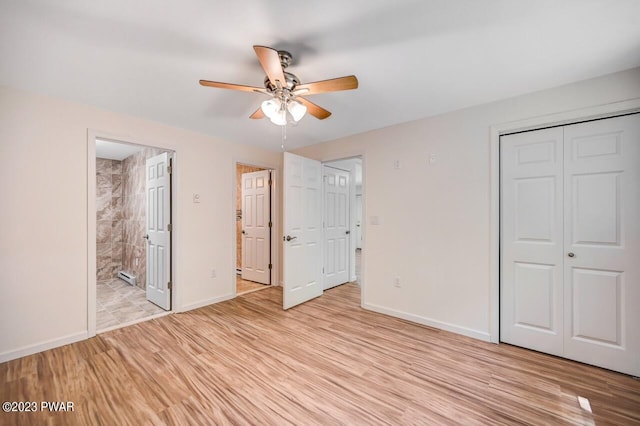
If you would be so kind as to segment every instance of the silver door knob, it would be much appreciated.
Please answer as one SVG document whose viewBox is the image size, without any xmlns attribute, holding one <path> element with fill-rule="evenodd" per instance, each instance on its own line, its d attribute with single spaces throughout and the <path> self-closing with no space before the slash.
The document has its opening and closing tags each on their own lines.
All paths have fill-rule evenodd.
<svg viewBox="0 0 640 426">
<path fill-rule="evenodd" d="M 283 238 L 284 240 L 289 241 L 293 240 L 297 238 L 296 236 L 290 237 L 292 236 L 287 235 L 287 236 Z"/>
<path fill-rule="evenodd" d="M 575 257 L 575 254 L 573 252 L 569 252 L 568 255 L 568 257 L 572 257 L 571 258 Z"/>
</svg>

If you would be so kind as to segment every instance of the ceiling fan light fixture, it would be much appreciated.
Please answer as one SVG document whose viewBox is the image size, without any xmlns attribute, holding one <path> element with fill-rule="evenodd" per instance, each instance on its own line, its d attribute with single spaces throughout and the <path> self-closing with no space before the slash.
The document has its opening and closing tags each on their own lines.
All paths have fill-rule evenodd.
<svg viewBox="0 0 640 426">
<path fill-rule="evenodd" d="M 288 103 L 287 108 L 295 122 L 299 121 L 303 118 L 307 111 L 307 107 L 299 102 L 294 100 L 293 100 Z"/>
<path fill-rule="evenodd" d="M 271 117 L 269 117 L 271 122 L 276 125 L 283 126 L 287 125 L 287 111 L 284 109 L 282 109 L 278 111 Z"/>
<path fill-rule="evenodd" d="M 267 117 L 271 119 L 278 114 L 281 109 L 281 104 L 278 98 L 273 98 L 262 102 L 261 107 L 262 110 Z"/>
</svg>

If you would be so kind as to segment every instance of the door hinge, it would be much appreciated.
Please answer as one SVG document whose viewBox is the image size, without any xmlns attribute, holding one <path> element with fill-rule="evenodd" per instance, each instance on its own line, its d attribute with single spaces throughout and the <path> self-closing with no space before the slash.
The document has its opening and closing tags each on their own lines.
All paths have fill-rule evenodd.
<svg viewBox="0 0 640 426">
<path fill-rule="evenodd" d="M 172 158 L 171 160 L 170 158 L 169 163 L 167 167 L 167 173 L 170 174 L 172 173 Z"/>
<path fill-rule="evenodd" d="M 268 265 L 268 269 L 271 270 L 273 265 L 271 263 Z"/>
<path fill-rule="evenodd" d="M 272 179 L 269 179 L 268 181 L 268 185 L 271 186 L 272 186 Z"/>
<path fill-rule="evenodd" d="M 273 226 L 272 221 L 269 221 L 268 226 L 270 228 Z"/>
<path fill-rule="evenodd" d="M 168 224 L 167 227 L 167 231 L 171 232 L 172 230 L 172 224 Z"/>
<path fill-rule="evenodd" d="M 167 284 L 167 287 L 170 291 L 172 288 L 172 283 L 170 280 Z"/>
</svg>

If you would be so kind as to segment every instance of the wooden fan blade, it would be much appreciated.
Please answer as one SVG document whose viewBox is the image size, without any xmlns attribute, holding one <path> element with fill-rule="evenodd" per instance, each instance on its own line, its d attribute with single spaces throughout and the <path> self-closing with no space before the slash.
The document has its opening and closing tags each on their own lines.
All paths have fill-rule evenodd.
<svg viewBox="0 0 640 426">
<path fill-rule="evenodd" d="M 286 87 L 287 85 L 286 81 L 277 50 L 263 46 L 257 46 L 253 45 L 254 49 L 262 66 L 270 81 L 274 86 L 278 87 L 276 81 L 280 81 L 280 87 Z"/>
<path fill-rule="evenodd" d="M 343 77 L 309 83 L 296 86 L 294 93 L 300 91 L 301 91 L 300 95 L 309 95 L 321 93 L 356 89 L 358 86 L 358 79 L 353 75 Z"/>
<path fill-rule="evenodd" d="M 265 117 L 264 113 L 262 109 L 263 108 L 259 108 L 249 117 L 252 119 L 261 119 Z"/>
<path fill-rule="evenodd" d="M 204 80 L 200 80 L 199 83 L 203 86 L 235 90 L 248 92 L 252 92 L 265 93 L 267 92 L 265 88 L 255 87 L 251 86 L 241 85 L 226 83 L 211 81 Z"/>
<path fill-rule="evenodd" d="M 295 100 L 298 101 L 307 107 L 307 112 L 317 118 L 321 120 L 328 118 L 332 113 L 323 108 L 304 98 L 300 97 L 296 97 Z"/>
</svg>

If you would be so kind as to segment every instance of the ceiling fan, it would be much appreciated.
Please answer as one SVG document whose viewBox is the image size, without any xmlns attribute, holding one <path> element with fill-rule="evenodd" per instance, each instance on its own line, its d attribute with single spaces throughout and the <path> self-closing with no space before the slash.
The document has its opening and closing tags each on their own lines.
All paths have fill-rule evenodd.
<svg viewBox="0 0 640 426">
<path fill-rule="evenodd" d="M 325 119 L 331 115 L 329 111 L 304 98 L 304 96 L 337 91 L 356 89 L 358 85 L 358 79 L 353 75 L 304 84 L 293 74 L 283 70 L 291 64 L 292 56 L 288 51 L 280 51 L 264 46 L 253 46 L 262 67 L 267 75 L 264 81 L 264 88 L 204 80 L 200 80 L 200 84 L 204 86 L 251 92 L 261 93 L 271 97 L 262 103 L 261 107 L 252 114 L 249 118 L 256 119 L 267 117 L 276 125 L 285 126 L 289 120 L 289 116 L 295 122 L 299 121 L 307 112 L 320 120 Z"/>
</svg>

